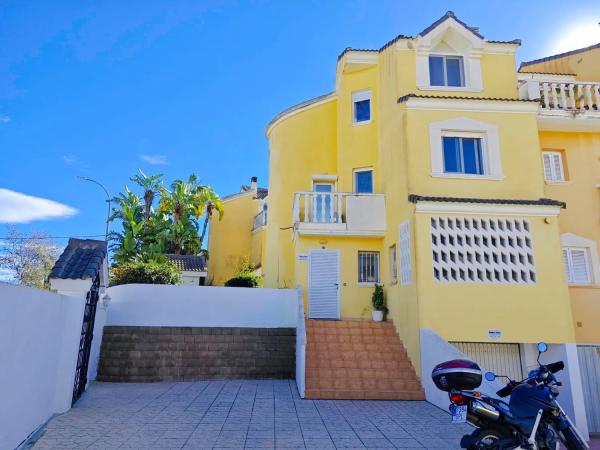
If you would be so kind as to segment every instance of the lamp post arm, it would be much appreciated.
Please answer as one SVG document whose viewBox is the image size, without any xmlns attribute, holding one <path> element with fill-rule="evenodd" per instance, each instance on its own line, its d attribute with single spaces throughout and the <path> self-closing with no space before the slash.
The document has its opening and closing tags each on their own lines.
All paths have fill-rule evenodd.
<svg viewBox="0 0 600 450">
<path fill-rule="evenodd" d="M 107 214 L 105 234 L 105 241 L 108 242 L 109 226 L 110 217 L 111 209 L 111 197 L 109 192 L 103 184 L 96 180 L 87 177 L 81 176 L 77 176 L 78 179 L 85 181 L 91 182 L 101 187 L 105 193 L 107 198 L 108 209 Z"/>
</svg>

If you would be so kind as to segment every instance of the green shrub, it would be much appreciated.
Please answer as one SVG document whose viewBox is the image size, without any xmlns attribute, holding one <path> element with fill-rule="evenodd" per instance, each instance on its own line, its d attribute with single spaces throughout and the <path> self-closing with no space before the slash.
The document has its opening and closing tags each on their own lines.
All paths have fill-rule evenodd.
<svg viewBox="0 0 600 450">
<path fill-rule="evenodd" d="M 260 282 L 260 277 L 255 274 L 247 272 L 240 272 L 230 279 L 225 282 L 225 286 L 230 287 L 240 287 L 255 288 L 259 286 Z"/>
<path fill-rule="evenodd" d="M 181 283 L 181 272 L 174 264 L 164 258 L 143 258 L 124 263 L 116 267 L 111 268 L 110 281 L 111 286 L 136 283 L 145 284 L 170 284 L 172 285 Z"/>
<path fill-rule="evenodd" d="M 382 285 L 376 284 L 375 289 L 372 295 L 372 303 L 373 309 L 377 311 L 381 311 L 385 314 L 388 314 L 388 309 L 385 303 L 384 293 Z"/>
</svg>

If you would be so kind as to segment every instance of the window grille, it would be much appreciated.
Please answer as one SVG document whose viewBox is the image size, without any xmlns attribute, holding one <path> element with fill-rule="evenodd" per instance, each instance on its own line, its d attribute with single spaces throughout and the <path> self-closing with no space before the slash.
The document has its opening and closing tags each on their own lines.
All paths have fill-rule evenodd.
<svg viewBox="0 0 600 450">
<path fill-rule="evenodd" d="M 400 275 L 402 284 L 410 284 L 412 280 L 412 276 L 410 240 L 410 234 L 409 221 L 407 220 L 401 223 L 400 228 L 399 244 L 400 248 Z"/>
<path fill-rule="evenodd" d="M 372 252 L 358 251 L 358 283 L 379 283 L 379 252 Z"/>
<path fill-rule="evenodd" d="M 441 282 L 531 284 L 536 282 L 536 276 L 531 237 L 530 226 L 527 220 L 518 218 L 456 217 L 431 217 L 432 254 L 434 279 Z"/>
</svg>

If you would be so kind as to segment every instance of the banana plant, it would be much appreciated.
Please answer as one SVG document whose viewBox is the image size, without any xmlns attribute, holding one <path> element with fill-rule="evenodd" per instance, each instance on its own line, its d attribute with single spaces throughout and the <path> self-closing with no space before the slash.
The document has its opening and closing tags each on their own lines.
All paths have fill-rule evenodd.
<svg viewBox="0 0 600 450">
<path fill-rule="evenodd" d="M 139 173 L 129 179 L 134 182 L 142 188 L 144 189 L 144 193 L 143 197 L 144 201 L 144 220 L 147 221 L 151 218 L 153 204 L 156 193 L 160 192 L 162 185 L 162 174 L 159 174 L 148 176 L 139 168 Z"/>
</svg>

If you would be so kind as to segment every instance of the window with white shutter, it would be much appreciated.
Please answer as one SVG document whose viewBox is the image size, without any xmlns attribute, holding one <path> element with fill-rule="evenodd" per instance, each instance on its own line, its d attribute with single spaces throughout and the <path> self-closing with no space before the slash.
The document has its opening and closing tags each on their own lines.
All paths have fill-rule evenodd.
<svg viewBox="0 0 600 450">
<path fill-rule="evenodd" d="M 544 174 L 545 181 L 565 181 L 563 162 L 563 156 L 561 152 L 557 151 L 543 151 L 542 154 Z"/>
<path fill-rule="evenodd" d="M 410 234 L 409 221 L 407 220 L 400 224 L 399 236 L 400 258 L 400 279 L 402 284 L 410 284 L 412 280 L 412 275 L 410 245 Z"/>
<path fill-rule="evenodd" d="M 563 252 L 564 264 L 569 284 L 591 284 L 592 281 L 591 276 L 591 266 L 587 248 L 564 247 Z"/>
<path fill-rule="evenodd" d="M 394 245 L 390 246 L 389 250 L 390 260 L 390 273 L 391 283 L 396 283 L 397 281 L 397 277 L 398 273 L 397 268 L 397 251 L 395 243 Z"/>
</svg>

